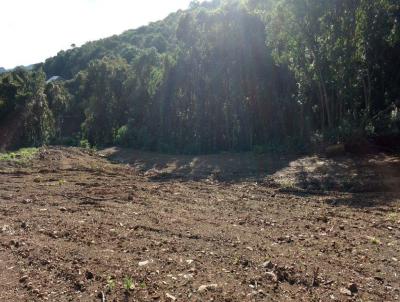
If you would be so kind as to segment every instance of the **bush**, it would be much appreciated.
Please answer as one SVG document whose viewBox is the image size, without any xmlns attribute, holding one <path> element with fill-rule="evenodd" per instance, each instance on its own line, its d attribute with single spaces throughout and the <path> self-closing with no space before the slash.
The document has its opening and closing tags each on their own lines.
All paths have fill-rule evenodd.
<svg viewBox="0 0 400 302">
<path fill-rule="evenodd" d="M 86 139 L 82 139 L 81 141 L 80 139 L 79 145 L 81 148 L 90 149 L 91 147 L 91 146 L 88 140 Z"/>
<path fill-rule="evenodd" d="M 22 163 L 30 160 L 38 153 L 38 149 L 36 148 L 22 148 L 17 151 L 13 152 L 4 153 L 0 153 L 0 161 L 13 161 Z"/>
<path fill-rule="evenodd" d="M 126 124 L 118 129 L 114 135 L 114 144 L 121 146 L 125 146 L 126 147 L 130 145 L 129 132 L 128 126 Z"/>
</svg>

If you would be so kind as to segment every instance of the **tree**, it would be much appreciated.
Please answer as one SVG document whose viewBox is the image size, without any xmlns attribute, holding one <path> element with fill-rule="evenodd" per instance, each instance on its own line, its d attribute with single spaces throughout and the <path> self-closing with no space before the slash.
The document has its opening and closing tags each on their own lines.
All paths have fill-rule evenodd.
<svg viewBox="0 0 400 302">
<path fill-rule="evenodd" d="M 128 102 L 125 96 L 125 82 L 128 76 L 127 74 L 129 66 L 127 65 L 126 61 L 121 58 L 106 58 L 92 62 L 89 67 L 85 83 L 84 91 L 85 113 L 86 119 L 83 125 L 84 134 L 92 145 L 105 145 L 113 143 L 114 132 L 122 126 L 127 119 L 128 106 Z"/>
</svg>

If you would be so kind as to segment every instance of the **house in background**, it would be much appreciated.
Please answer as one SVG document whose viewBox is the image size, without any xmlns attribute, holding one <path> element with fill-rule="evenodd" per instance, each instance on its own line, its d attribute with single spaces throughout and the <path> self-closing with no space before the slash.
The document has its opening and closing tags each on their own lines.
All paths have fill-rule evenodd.
<svg viewBox="0 0 400 302">
<path fill-rule="evenodd" d="M 46 82 L 46 84 L 52 83 L 53 82 L 64 81 L 64 78 L 60 76 L 53 76 L 49 78 Z"/>
</svg>

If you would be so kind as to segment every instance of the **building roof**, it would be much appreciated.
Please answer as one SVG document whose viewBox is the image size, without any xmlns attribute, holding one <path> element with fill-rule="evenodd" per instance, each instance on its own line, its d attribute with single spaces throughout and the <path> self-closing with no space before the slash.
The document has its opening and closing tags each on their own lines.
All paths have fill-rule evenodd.
<svg viewBox="0 0 400 302">
<path fill-rule="evenodd" d="M 57 81 L 63 81 L 64 79 L 60 76 L 53 76 L 49 78 L 46 82 L 46 84 L 51 83 Z"/>
</svg>

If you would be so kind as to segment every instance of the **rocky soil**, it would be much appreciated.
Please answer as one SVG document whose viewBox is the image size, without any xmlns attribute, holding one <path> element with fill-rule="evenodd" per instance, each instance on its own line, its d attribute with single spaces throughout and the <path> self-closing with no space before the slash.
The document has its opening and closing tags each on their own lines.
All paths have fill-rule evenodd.
<svg viewBox="0 0 400 302">
<path fill-rule="evenodd" d="M 167 156 L 123 150 L 111 149 L 96 153 L 74 148 L 41 149 L 32 161 L 25 163 L 10 161 L 0 162 L 0 301 L 398 301 L 400 297 L 400 157 L 381 154 L 359 159 L 327 159 L 316 156 L 299 158 L 273 158 L 243 154 L 226 154 L 199 157 L 181 156 Z"/>
</svg>

